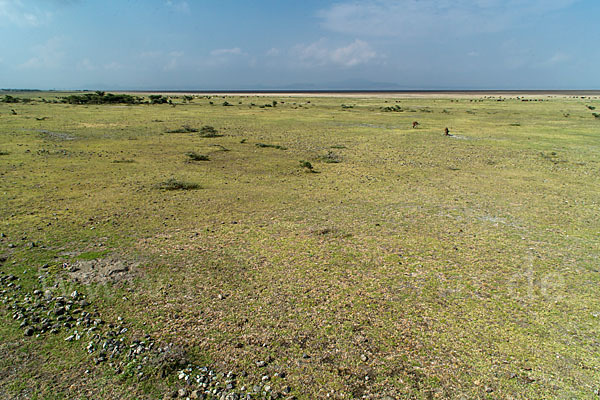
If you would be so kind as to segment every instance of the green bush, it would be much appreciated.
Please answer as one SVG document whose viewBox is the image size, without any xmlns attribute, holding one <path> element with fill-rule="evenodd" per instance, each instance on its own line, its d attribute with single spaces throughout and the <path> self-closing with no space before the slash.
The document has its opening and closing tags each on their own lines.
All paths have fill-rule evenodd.
<svg viewBox="0 0 600 400">
<path fill-rule="evenodd" d="M 71 95 L 60 99 L 62 103 L 81 105 L 84 104 L 140 104 L 143 98 L 126 94 L 114 94 L 110 93 L 106 94 L 103 92 L 99 91 L 94 93 L 87 93 L 80 95 Z"/>
<path fill-rule="evenodd" d="M 198 132 L 198 129 L 194 128 L 191 127 L 187 125 L 184 125 L 180 128 L 175 129 L 171 130 L 168 130 L 167 133 L 193 133 Z"/>
<path fill-rule="evenodd" d="M 301 160 L 300 163 L 300 167 L 304 169 L 308 172 L 315 172 L 314 169 L 314 168 L 310 162 L 309 161 Z"/>
<path fill-rule="evenodd" d="M 149 95 L 150 103 L 153 104 L 161 104 L 168 103 L 168 98 L 164 96 L 160 95 Z"/>
<path fill-rule="evenodd" d="M 273 148 L 283 150 L 287 150 L 287 148 L 279 145 L 268 144 L 260 143 L 256 143 L 256 146 L 262 148 Z"/>
<path fill-rule="evenodd" d="M 166 181 L 158 184 L 157 187 L 158 189 L 171 191 L 176 190 L 191 190 L 200 189 L 200 185 L 193 183 L 186 182 L 178 180 L 174 178 L 171 178 Z"/>
<path fill-rule="evenodd" d="M 21 100 L 19 98 L 8 95 L 4 95 L 6 96 L 2 99 L 2 102 L 7 103 L 19 103 Z"/>
<path fill-rule="evenodd" d="M 209 125 L 204 125 L 200 130 L 200 136 L 203 137 L 207 138 L 223 136 L 218 133 L 218 132 L 214 127 Z"/>
<path fill-rule="evenodd" d="M 189 151 L 191 152 L 184 153 L 188 156 L 189 160 L 187 161 L 209 161 L 209 157 L 206 155 L 199 154 L 193 151 Z"/>
</svg>

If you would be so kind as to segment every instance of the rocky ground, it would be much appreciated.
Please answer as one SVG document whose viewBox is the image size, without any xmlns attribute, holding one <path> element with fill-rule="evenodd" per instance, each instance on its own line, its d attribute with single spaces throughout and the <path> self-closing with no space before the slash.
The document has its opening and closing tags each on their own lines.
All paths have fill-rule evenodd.
<svg viewBox="0 0 600 400">
<path fill-rule="evenodd" d="M 43 290 L 46 272 L 39 276 L 40 288 L 26 291 L 21 285 L 19 277 L 0 272 L 0 295 L 5 310 L 20 327 L 25 337 L 42 337 L 46 335 L 62 335 L 65 341 L 79 343 L 82 350 L 88 354 L 91 362 L 97 365 L 106 364 L 115 374 L 141 381 L 147 379 L 162 379 L 176 382 L 163 398 L 214 399 L 236 400 L 245 399 L 294 399 L 289 385 L 276 388 L 269 383 L 273 377 L 285 381 L 286 372 L 276 372 L 272 377 L 265 373 L 259 382 L 247 382 L 248 372 L 242 372 L 238 375 L 234 371 L 222 372 L 208 366 L 189 363 L 185 348 L 168 343 L 163 343 L 147 334 L 137 337 L 132 336 L 125 318 L 120 316 L 114 321 L 107 321 L 87 299 L 84 294 L 74 291 L 67 296 L 56 294 L 56 287 Z M 256 362 L 256 368 L 261 369 L 267 366 L 268 360 Z"/>
</svg>

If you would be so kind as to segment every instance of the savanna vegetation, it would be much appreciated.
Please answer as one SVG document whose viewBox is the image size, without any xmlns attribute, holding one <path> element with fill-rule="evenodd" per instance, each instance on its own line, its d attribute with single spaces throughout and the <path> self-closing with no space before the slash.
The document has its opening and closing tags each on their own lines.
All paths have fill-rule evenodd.
<svg viewBox="0 0 600 400">
<path fill-rule="evenodd" d="M 596 398 L 600 390 L 600 126 L 598 97 L 524 95 L 505 97 L 479 95 L 448 97 L 337 97 L 247 96 L 33 92 L 0 92 L 0 223 L 0 398 L 212 398 L 383 399 L 486 398 L 491 399 Z"/>
</svg>

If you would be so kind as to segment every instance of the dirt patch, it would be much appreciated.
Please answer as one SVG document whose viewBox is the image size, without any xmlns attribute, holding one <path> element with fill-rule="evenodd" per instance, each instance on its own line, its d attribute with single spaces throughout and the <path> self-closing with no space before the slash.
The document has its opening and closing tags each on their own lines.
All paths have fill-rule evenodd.
<svg viewBox="0 0 600 400">
<path fill-rule="evenodd" d="M 69 277 L 74 281 L 82 284 L 99 283 L 115 283 L 130 280 L 135 274 L 135 272 L 140 263 L 125 260 L 114 257 L 81 261 L 77 261 L 71 264 L 68 270 Z"/>
<path fill-rule="evenodd" d="M 108 128 L 123 127 L 127 126 L 125 124 L 113 123 L 79 123 L 80 126 L 87 128 Z"/>
</svg>

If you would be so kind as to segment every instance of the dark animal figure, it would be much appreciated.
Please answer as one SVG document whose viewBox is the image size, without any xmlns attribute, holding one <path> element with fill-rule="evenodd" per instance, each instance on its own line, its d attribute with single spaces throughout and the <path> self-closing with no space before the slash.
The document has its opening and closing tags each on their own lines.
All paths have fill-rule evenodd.
<svg viewBox="0 0 600 400">
<path fill-rule="evenodd" d="M 17 115 L 17 112 L 13 109 L 11 109 L 11 114 L 13 115 Z"/>
<path fill-rule="evenodd" d="M 414 129 L 418 127 L 419 126 L 419 122 L 415 121 L 412 123 L 412 128 Z"/>
<path fill-rule="evenodd" d="M 445 136 L 451 136 L 450 132 L 447 126 L 445 129 Z"/>
</svg>

